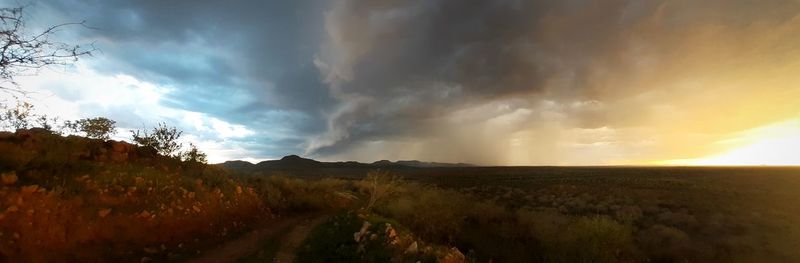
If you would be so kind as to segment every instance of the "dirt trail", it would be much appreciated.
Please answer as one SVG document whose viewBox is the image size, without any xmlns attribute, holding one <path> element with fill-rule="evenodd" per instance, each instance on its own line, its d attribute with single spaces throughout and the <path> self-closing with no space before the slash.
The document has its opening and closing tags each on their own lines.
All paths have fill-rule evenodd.
<svg viewBox="0 0 800 263">
<path fill-rule="evenodd" d="M 285 228 L 292 227 L 292 231 L 281 240 L 281 247 L 276 257 L 276 262 L 293 262 L 295 251 L 308 235 L 313 227 L 322 222 L 328 217 L 325 215 L 306 215 L 272 220 L 264 226 L 245 235 L 237 239 L 229 241 L 212 250 L 206 252 L 196 258 L 186 261 L 190 263 L 215 263 L 234 262 L 243 257 L 250 255 L 259 249 L 260 241 L 269 238 Z"/>
<path fill-rule="evenodd" d="M 278 263 L 289 263 L 294 262 L 296 251 L 303 242 L 309 235 L 312 229 L 323 222 L 328 218 L 325 216 L 321 216 L 319 217 L 311 218 L 304 220 L 293 228 L 289 234 L 285 237 L 279 250 L 276 255 L 275 262 Z"/>
</svg>

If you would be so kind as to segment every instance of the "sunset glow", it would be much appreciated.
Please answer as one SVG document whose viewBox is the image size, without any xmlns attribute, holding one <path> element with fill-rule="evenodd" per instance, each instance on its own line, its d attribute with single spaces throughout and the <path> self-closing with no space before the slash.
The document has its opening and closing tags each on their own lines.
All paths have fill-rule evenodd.
<svg viewBox="0 0 800 263">
<path fill-rule="evenodd" d="M 800 119 L 791 120 L 750 130 L 728 140 L 717 142 L 720 144 L 730 145 L 731 149 L 722 153 L 695 159 L 673 160 L 658 163 L 658 164 L 675 165 L 750 165 L 774 165 L 779 166 L 796 165 L 800 165 Z"/>
</svg>

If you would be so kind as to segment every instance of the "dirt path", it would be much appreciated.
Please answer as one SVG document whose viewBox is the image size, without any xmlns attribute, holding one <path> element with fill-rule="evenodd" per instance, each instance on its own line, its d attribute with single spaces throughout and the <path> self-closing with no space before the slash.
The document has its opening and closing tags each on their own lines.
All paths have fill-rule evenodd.
<svg viewBox="0 0 800 263">
<path fill-rule="evenodd" d="M 304 220 L 293 228 L 286 236 L 277 254 L 274 262 L 279 263 L 289 263 L 294 262 L 296 251 L 303 242 L 309 235 L 312 229 L 327 219 L 327 216 L 321 216 L 319 217 L 311 218 Z"/>
<path fill-rule="evenodd" d="M 324 215 L 307 215 L 305 216 L 300 216 L 277 219 L 256 230 L 244 235 L 236 240 L 232 240 L 212 250 L 206 252 L 196 258 L 186 261 L 190 263 L 215 263 L 234 262 L 241 258 L 252 254 L 259 249 L 260 241 L 273 236 L 281 230 L 292 226 L 292 229 L 281 242 L 281 247 L 276 257 L 276 262 L 292 262 L 294 258 L 294 253 L 297 248 L 308 235 L 313 227 L 322 222 L 328 217 Z"/>
</svg>

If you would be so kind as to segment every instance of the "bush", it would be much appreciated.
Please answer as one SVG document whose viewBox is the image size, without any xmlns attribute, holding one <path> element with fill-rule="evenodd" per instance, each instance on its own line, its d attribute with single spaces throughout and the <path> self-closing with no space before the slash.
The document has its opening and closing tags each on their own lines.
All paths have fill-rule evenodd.
<svg viewBox="0 0 800 263">
<path fill-rule="evenodd" d="M 431 188 L 414 184 L 405 184 L 394 198 L 388 200 L 376 209 L 377 212 L 396 219 L 412 228 L 416 234 L 425 239 L 437 242 L 452 242 L 455 234 L 461 230 L 466 218 L 472 214 L 468 200 L 464 195 L 454 191 Z"/>
<path fill-rule="evenodd" d="M 345 208 L 350 206 L 356 201 L 356 197 L 349 191 L 352 187 L 350 182 L 337 179 L 328 179 L 308 180 L 278 176 L 269 176 L 267 177 L 256 177 L 248 179 L 248 183 L 253 186 L 267 206 L 278 211 L 291 213 Z"/>
<path fill-rule="evenodd" d="M 366 204 L 363 210 L 371 210 L 374 205 L 379 201 L 380 201 L 396 192 L 400 180 L 390 175 L 388 172 L 382 171 L 369 171 L 365 178 L 359 182 L 359 187 L 362 193 L 366 195 L 368 199 Z"/>
<path fill-rule="evenodd" d="M 207 161 L 207 155 L 199 150 L 194 144 L 190 143 L 189 149 L 185 152 L 181 153 L 181 159 L 185 162 L 197 163 L 201 163 L 205 164 Z"/>
<path fill-rule="evenodd" d="M 157 151 L 160 154 L 164 156 L 174 157 L 178 157 L 178 150 L 182 147 L 178 140 L 182 134 L 182 131 L 177 130 L 177 128 L 165 125 L 167 123 L 160 123 L 149 132 L 145 130 L 139 130 L 131 131 L 132 135 L 132 139 L 136 144 L 147 147 L 151 147 Z"/>
<path fill-rule="evenodd" d="M 544 258 L 546 262 L 635 262 L 637 258 L 636 248 L 633 241 L 631 228 L 604 217 L 581 217 L 568 224 L 561 234 L 553 240 L 541 240 L 545 248 Z"/>
<path fill-rule="evenodd" d="M 98 117 L 94 118 L 90 118 L 82 119 L 74 122 L 66 121 L 63 125 L 74 132 L 79 132 L 83 133 L 86 137 L 94 139 L 106 140 L 110 140 L 111 135 L 116 134 L 116 122 L 107 118 L 103 117 Z"/>
<path fill-rule="evenodd" d="M 2 105 L 5 110 L 0 116 L 0 122 L 2 122 L 4 127 L 13 129 L 11 130 L 25 129 L 29 128 L 31 122 L 36 115 L 32 112 L 34 107 L 31 103 L 18 101 L 14 107 L 10 108 L 8 106 Z"/>
<path fill-rule="evenodd" d="M 371 243 L 371 246 L 359 249 L 359 242 L 354 241 L 354 233 L 359 232 L 362 222 L 353 214 L 348 213 L 332 217 L 327 221 L 314 229 L 308 239 L 300 248 L 297 255 L 297 262 L 389 262 L 391 256 L 383 247 L 378 245 L 377 242 Z M 369 253 L 359 254 L 360 249 Z"/>
<path fill-rule="evenodd" d="M 638 240 L 642 247 L 648 254 L 647 256 L 652 260 L 660 262 L 682 262 L 689 261 L 692 257 L 693 252 L 691 239 L 688 234 L 679 229 L 667 226 L 656 224 L 640 232 Z"/>
</svg>

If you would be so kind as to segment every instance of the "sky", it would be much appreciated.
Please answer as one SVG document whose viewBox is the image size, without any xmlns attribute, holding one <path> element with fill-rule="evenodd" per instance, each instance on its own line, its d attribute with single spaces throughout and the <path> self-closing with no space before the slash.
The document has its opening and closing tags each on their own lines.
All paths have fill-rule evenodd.
<svg viewBox="0 0 800 263">
<path fill-rule="evenodd" d="M 67 67 L 52 68 L 17 79 L 22 88 L 33 92 L 28 98 L 42 112 L 67 119 L 103 116 L 116 120 L 120 130 L 115 139 L 129 139 L 129 131 L 165 122 L 184 130 L 184 138 L 208 153 L 211 162 L 240 159 L 258 161 L 294 154 L 327 161 L 348 160 L 365 161 L 414 159 L 443 162 L 465 162 L 484 165 L 635 165 L 800 164 L 800 4 L 797 0 L 717 0 L 695 1 L 669 0 L 548 1 L 542 0 L 408 0 L 228 1 L 0 0 L 0 6 L 26 5 L 27 28 L 33 32 L 46 25 L 84 21 L 91 28 L 71 27 L 57 33 L 58 40 L 78 44 L 92 43 L 100 51 Z"/>
</svg>

